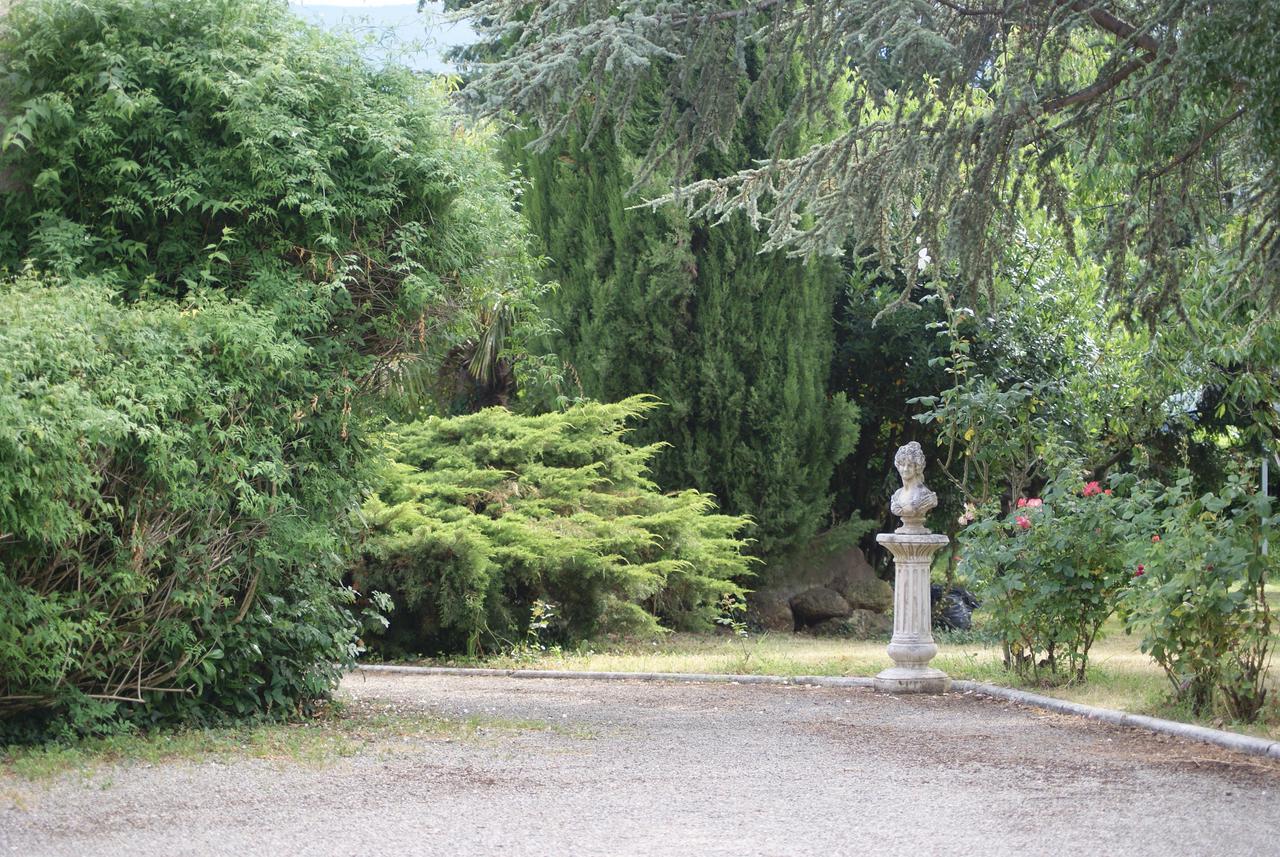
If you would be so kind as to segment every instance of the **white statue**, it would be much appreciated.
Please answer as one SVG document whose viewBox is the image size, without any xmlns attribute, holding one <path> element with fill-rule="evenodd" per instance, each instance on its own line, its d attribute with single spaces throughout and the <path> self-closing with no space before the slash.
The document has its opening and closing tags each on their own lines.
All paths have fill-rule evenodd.
<svg viewBox="0 0 1280 857">
<path fill-rule="evenodd" d="M 902 519 L 903 524 L 894 532 L 908 534 L 917 534 L 930 532 L 922 525 L 928 513 L 937 506 L 937 495 L 924 485 L 923 477 L 925 458 L 919 442 L 913 441 L 899 448 L 893 461 L 903 481 L 903 486 L 892 495 L 890 508 L 892 513 Z"/>
<path fill-rule="evenodd" d="M 880 690 L 897 693 L 939 693 L 948 690 L 950 680 L 945 673 L 928 665 L 938 650 L 931 633 L 931 602 L 930 573 L 933 556 L 950 541 L 946 535 L 930 533 L 923 525 L 927 514 L 937 506 L 937 496 L 924 485 L 925 458 L 919 443 L 911 442 L 898 449 L 893 462 L 904 483 L 891 497 L 891 511 L 903 520 L 895 532 L 878 534 L 876 540 L 893 554 L 895 573 L 894 598 L 894 633 L 886 652 L 895 665 L 875 676 L 874 686 Z"/>
</svg>

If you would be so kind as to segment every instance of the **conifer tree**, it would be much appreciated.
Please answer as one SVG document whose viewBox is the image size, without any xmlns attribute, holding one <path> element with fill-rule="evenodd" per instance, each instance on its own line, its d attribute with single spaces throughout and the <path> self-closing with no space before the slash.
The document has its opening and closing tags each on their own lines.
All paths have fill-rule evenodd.
<svg viewBox="0 0 1280 857">
<path fill-rule="evenodd" d="M 841 396 L 828 396 L 827 381 L 834 346 L 833 305 L 839 270 L 830 262 L 805 264 L 778 252 L 759 254 L 763 239 L 740 214 L 717 226 L 687 217 L 675 205 L 652 210 L 632 209 L 637 149 L 602 133 L 583 151 L 580 137 L 546 152 L 531 155 L 518 138 L 512 144 L 531 181 L 523 205 L 534 232 L 543 238 L 559 288 L 545 304 L 557 331 L 546 344 L 575 370 L 585 396 L 611 401 L 648 391 L 668 404 L 636 432 L 640 443 L 664 441 L 671 445 L 654 463 L 655 478 L 666 490 L 690 486 L 715 494 L 726 512 L 754 516 L 759 553 L 770 556 L 802 543 L 825 522 L 831 507 L 829 485 L 834 465 L 849 452 L 857 437 L 857 410 Z M 725 152 L 704 158 L 707 174 L 747 163 L 764 148 L 754 129 L 773 127 L 770 121 L 750 115 Z"/>
</svg>

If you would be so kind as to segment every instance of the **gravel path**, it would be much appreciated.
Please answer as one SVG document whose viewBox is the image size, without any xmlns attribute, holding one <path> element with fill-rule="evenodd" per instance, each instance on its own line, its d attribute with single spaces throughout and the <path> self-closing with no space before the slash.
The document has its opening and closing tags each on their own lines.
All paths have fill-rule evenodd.
<svg viewBox="0 0 1280 857">
<path fill-rule="evenodd" d="M 447 716 L 538 720 L 553 727 L 486 730 L 474 738 L 388 739 L 322 765 L 260 760 L 120 766 L 44 784 L 0 780 L 0 855 L 500 855 L 1094 855 L 1280 855 L 1280 763 L 957 694 L 931 698 L 896 698 L 856 689 L 354 674 L 342 691 L 358 703 Z"/>
</svg>

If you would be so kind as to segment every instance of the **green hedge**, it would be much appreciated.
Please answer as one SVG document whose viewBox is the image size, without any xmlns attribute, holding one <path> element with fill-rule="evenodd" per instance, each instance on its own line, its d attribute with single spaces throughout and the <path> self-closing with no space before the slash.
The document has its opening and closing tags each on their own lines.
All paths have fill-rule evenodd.
<svg viewBox="0 0 1280 857">
<path fill-rule="evenodd" d="M 536 285 L 507 174 L 480 135 L 451 114 L 442 85 L 402 69 L 370 67 L 354 43 L 307 26 L 275 0 L 23 0 L 0 19 L 0 175 L 11 192 L 0 194 L 0 375 L 0 730 L 12 737 L 109 729 L 125 724 L 293 711 L 330 688 L 356 640 L 340 575 L 349 566 L 350 516 L 361 500 L 370 452 L 367 426 L 380 419 L 405 366 L 433 368 L 454 347 L 475 337 L 480 307 L 523 304 Z"/>
<path fill-rule="evenodd" d="M 392 592 L 398 606 L 385 642 L 404 652 L 472 651 L 519 642 L 527 632 L 537 602 L 552 603 L 556 620 L 543 637 L 568 642 L 605 632 L 655 630 L 660 619 L 672 627 L 705 627 L 718 613 L 721 597 L 742 595 L 738 581 L 749 571 L 740 534 L 748 520 L 714 513 L 714 498 L 692 490 L 662 494 L 646 475 L 657 446 L 633 447 L 624 441 L 626 424 L 653 409 L 655 401 L 635 396 L 616 404 L 582 404 L 558 413 L 522 417 L 497 407 L 455 418 L 434 418 L 398 428 L 390 437 L 394 460 L 364 510 L 372 530 L 359 576 L 364 587 Z"/>
<path fill-rule="evenodd" d="M 166 303 L 118 306 L 106 289 L 82 282 L 46 286 L 25 279 L 0 286 L 0 490 L 0 728 L 10 738 L 101 729 L 130 718 L 213 717 L 290 708 L 327 692 L 336 677 L 335 665 L 355 655 L 348 591 L 337 588 L 346 497 L 354 497 L 352 451 L 342 440 L 337 415 L 310 413 L 305 407 L 314 383 L 305 346 L 278 331 L 274 316 L 216 294 L 182 308 Z"/>
</svg>

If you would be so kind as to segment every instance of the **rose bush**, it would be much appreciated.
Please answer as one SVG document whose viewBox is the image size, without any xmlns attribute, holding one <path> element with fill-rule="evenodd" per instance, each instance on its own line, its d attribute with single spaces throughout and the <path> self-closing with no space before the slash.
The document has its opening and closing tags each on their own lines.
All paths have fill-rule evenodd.
<svg viewBox="0 0 1280 857">
<path fill-rule="evenodd" d="M 989 613 L 989 625 L 1003 642 L 1006 666 L 1037 682 L 1082 681 L 1085 677 L 1089 652 L 1104 622 L 1117 610 L 1119 598 L 1131 579 L 1126 549 L 1133 527 L 1126 500 L 1095 482 L 1084 483 L 1071 472 L 1065 472 L 1048 484 L 1042 498 L 1020 498 L 1008 514 L 981 514 L 958 535 L 962 547 L 961 574 L 976 582 Z"/>
<path fill-rule="evenodd" d="M 1192 494 L 1192 477 L 1185 475 L 1170 487 L 1148 486 L 1139 490 L 1133 518 L 1135 536 L 1131 545 L 1135 582 L 1123 599 L 1127 628 L 1143 634 L 1141 647 L 1159 663 L 1170 680 L 1175 698 L 1187 702 L 1195 713 L 1203 714 L 1218 709 L 1235 720 L 1254 721 L 1267 699 L 1266 673 L 1277 630 L 1264 590 L 1275 560 L 1263 548 L 1274 526 L 1275 514 L 1270 497 L 1256 493 L 1245 476 L 1232 476 L 1218 493 Z"/>
</svg>

